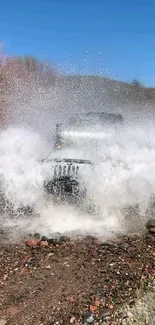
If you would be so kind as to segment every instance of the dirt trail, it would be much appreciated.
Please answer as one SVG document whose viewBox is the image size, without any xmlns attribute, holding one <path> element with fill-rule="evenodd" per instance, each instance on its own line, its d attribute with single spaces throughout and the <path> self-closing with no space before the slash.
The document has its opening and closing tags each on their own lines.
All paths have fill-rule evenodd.
<svg viewBox="0 0 155 325">
<path fill-rule="evenodd" d="M 148 233 L 140 236 L 136 235 L 117 238 L 110 242 L 102 243 L 95 238 L 89 237 L 72 241 L 67 238 L 63 237 L 58 240 L 42 238 L 41 245 L 38 239 L 31 240 L 26 245 L 24 241 L 17 245 L 2 245 L 0 250 L 0 325 L 28 325 L 73 324 L 105 324 L 121 324 L 122 320 L 125 316 L 118 313 L 118 308 L 126 302 L 131 306 L 136 298 L 136 290 L 141 286 L 147 287 L 147 283 L 155 276 L 155 235 Z"/>
</svg>

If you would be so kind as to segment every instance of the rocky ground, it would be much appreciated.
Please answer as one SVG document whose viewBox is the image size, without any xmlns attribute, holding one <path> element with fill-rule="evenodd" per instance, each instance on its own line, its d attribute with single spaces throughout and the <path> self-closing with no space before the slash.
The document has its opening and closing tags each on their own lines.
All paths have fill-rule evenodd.
<svg viewBox="0 0 155 325">
<path fill-rule="evenodd" d="M 140 305 L 145 307 L 149 299 L 155 298 L 154 294 L 155 290 L 154 280 L 155 274 L 155 221 L 153 220 L 148 223 L 146 232 L 142 235 L 123 236 L 112 240 L 108 242 L 101 242 L 93 237 L 89 237 L 73 241 L 66 237 L 61 237 L 58 239 L 39 238 L 39 233 L 16 245 L 6 244 L 0 246 L 0 325 L 40 325 L 99 324 L 103 325 L 110 324 L 116 325 L 123 324 L 154 324 L 155 318 L 154 302 L 149 313 L 144 315 L 144 319 L 138 321 L 137 311 L 138 295 L 140 295 L 140 299 L 144 298 Z"/>
</svg>

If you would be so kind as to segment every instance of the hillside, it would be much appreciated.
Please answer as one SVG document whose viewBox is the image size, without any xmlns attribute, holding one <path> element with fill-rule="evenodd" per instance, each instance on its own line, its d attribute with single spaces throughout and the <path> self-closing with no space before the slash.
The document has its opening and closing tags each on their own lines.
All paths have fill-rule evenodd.
<svg viewBox="0 0 155 325">
<path fill-rule="evenodd" d="M 141 104 L 151 104 L 155 102 L 155 88 L 146 88 L 140 85 L 126 83 L 102 77 L 96 76 L 76 76 L 67 76 L 59 79 L 59 84 L 63 85 L 78 95 L 80 95 L 84 98 L 88 100 L 92 101 L 92 97 L 100 105 L 106 105 L 108 101 L 108 103 L 115 104 L 117 103 L 118 105 L 132 103 L 136 105 Z"/>
<path fill-rule="evenodd" d="M 84 76 L 76 75 L 64 75 L 53 67 L 51 63 L 42 62 L 37 59 L 30 56 L 18 57 L 8 57 L 6 60 L 2 55 L 0 59 L 0 95 L 1 117 L 6 120 L 6 112 L 9 112 L 9 116 L 15 110 L 15 111 L 22 106 L 24 106 L 24 114 L 28 107 L 32 107 L 36 112 L 41 106 L 41 110 L 44 106 L 44 111 L 51 111 L 62 112 L 67 110 L 71 111 L 88 110 L 107 110 L 124 112 L 130 108 L 130 112 L 137 107 L 144 111 L 152 109 L 154 110 L 155 98 L 155 88 L 146 88 L 139 84 L 131 84 L 118 81 L 98 76 L 94 76 L 88 75 Z M 10 107 L 13 107 L 12 111 L 10 111 Z"/>
<path fill-rule="evenodd" d="M 123 113 L 123 115 L 132 116 L 136 114 L 136 112 L 139 117 L 139 112 L 142 119 L 142 113 L 144 113 L 145 118 L 150 113 L 154 115 L 155 95 L 155 88 L 146 88 L 142 86 L 138 86 L 131 84 L 118 81 L 102 77 L 96 76 L 80 76 L 60 76 L 55 82 L 55 87 L 58 93 L 56 102 L 57 110 L 59 112 L 68 110 L 69 112 L 73 112 L 96 110 L 100 110 Z"/>
</svg>

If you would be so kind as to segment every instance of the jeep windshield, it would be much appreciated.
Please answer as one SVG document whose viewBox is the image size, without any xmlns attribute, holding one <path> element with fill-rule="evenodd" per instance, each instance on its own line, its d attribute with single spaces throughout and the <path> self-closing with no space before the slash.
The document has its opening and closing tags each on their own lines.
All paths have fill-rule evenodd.
<svg viewBox="0 0 155 325">
<path fill-rule="evenodd" d="M 123 122 L 123 118 L 121 114 L 115 114 L 101 113 L 91 112 L 81 115 L 77 115 L 71 116 L 71 118 L 69 120 L 68 126 L 74 128 L 74 127 L 78 127 L 79 128 L 88 126 L 89 127 L 97 125 L 102 126 L 111 126 L 122 123 Z"/>
</svg>

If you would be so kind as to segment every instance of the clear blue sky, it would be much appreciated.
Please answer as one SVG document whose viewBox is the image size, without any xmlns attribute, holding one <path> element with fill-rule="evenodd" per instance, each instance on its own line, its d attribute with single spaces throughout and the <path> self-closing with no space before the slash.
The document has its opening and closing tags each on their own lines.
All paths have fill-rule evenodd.
<svg viewBox="0 0 155 325">
<path fill-rule="evenodd" d="M 146 85 L 155 86 L 155 0 L 96 0 L 2 0 L 0 6 L 0 38 L 4 43 L 6 54 L 15 54 L 19 55 L 30 54 L 41 58 L 50 60 L 54 63 L 64 67 L 66 71 L 77 73 L 90 73 L 103 75 L 122 80 L 130 81 L 136 77 Z"/>
</svg>

